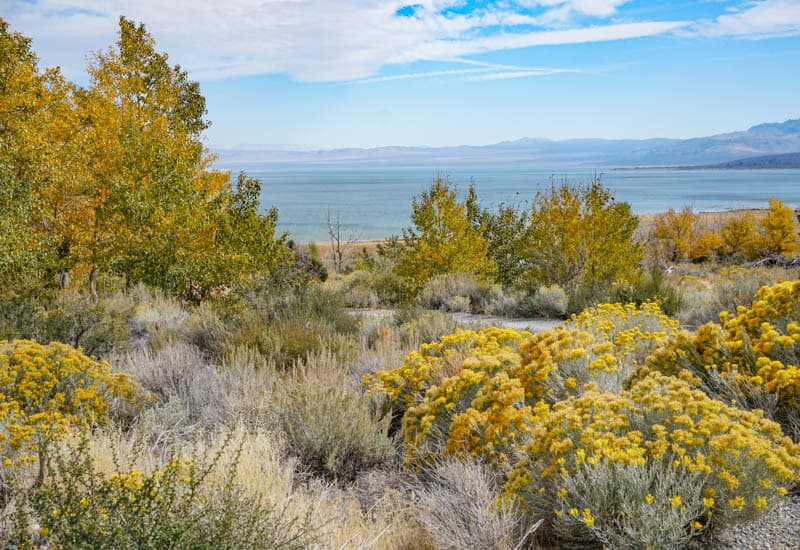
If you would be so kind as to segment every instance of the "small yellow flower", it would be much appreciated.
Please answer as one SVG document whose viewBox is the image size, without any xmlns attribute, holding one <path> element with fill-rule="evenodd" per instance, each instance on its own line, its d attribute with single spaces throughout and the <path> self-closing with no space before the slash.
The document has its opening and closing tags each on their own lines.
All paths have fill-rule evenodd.
<svg viewBox="0 0 800 550">
<path fill-rule="evenodd" d="M 681 496 L 680 495 L 676 495 L 671 498 L 670 503 L 673 508 L 677 508 L 681 506 L 682 500 Z"/>
<path fill-rule="evenodd" d="M 595 522 L 595 518 L 592 515 L 590 509 L 586 508 L 583 511 L 583 521 L 586 526 L 590 528 L 594 526 Z"/>
<path fill-rule="evenodd" d="M 767 505 L 767 499 L 763 496 L 761 496 L 756 499 L 755 504 L 755 508 L 759 510 L 764 509 Z"/>
<path fill-rule="evenodd" d="M 645 497 L 645 501 L 647 505 L 652 504 L 654 498 L 652 494 L 647 494 Z"/>
<path fill-rule="evenodd" d="M 579 514 L 579 510 L 576 508 L 571 508 L 569 512 L 572 517 L 578 517 Z"/>
<path fill-rule="evenodd" d="M 696 520 L 691 523 L 691 527 L 695 530 L 699 530 L 702 529 L 703 525 L 698 521 Z"/>
<path fill-rule="evenodd" d="M 739 496 L 731 499 L 728 501 L 730 505 L 738 510 L 742 510 L 745 505 L 745 500 L 743 497 Z"/>
<path fill-rule="evenodd" d="M 715 499 L 712 497 L 706 497 L 703 499 L 703 503 L 706 508 L 713 508 L 713 507 L 715 503 Z"/>
<path fill-rule="evenodd" d="M 567 493 L 567 489 L 565 488 L 563 488 L 558 491 L 557 496 L 559 499 L 563 499 L 566 498 Z"/>
<path fill-rule="evenodd" d="M 79 502 L 80 506 L 85 507 L 89 505 L 89 502 L 87 498 L 86 497 L 82 497 Z"/>
</svg>

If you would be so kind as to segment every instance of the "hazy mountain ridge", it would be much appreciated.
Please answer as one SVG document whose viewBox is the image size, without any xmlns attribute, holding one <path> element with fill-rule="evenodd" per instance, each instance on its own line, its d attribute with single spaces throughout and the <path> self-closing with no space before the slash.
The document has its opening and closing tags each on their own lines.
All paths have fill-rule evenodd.
<svg viewBox="0 0 800 550">
<path fill-rule="evenodd" d="M 706 168 L 741 169 L 800 169 L 800 152 L 775 155 L 771 155 L 745 158 L 716 165 L 709 166 Z"/>
<path fill-rule="evenodd" d="M 555 141 L 542 138 L 525 138 L 483 146 L 420 147 L 406 146 L 390 146 L 371 148 L 343 148 L 317 151 L 258 148 L 218 149 L 214 151 L 219 157 L 217 164 L 230 167 L 260 164 L 327 164 L 392 166 L 397 165 L 418 165 L 445 166 L 452 163 L 468 164 L 515 163 L 552 167 L 561 165 L 662 166 L 715 165 L 752 157 L 800 152 L 800 118 L 779 123 L 766 123 L 753 126 L 748 130 L 682 140 L 659 138 L 636 140 L 621 140 L 594 138 L 575 139 Z"/>
<path fill-rule="evenodd" d="M 747 130 L 699 138 L 694 138 L 662 146 L 649 151 L 635 159 L 635 164 L 652 165 L 687 165 L 723 163 L 748 157 L 784 154 L 800 151 L 800 118 L 779 123 L 767 123 L 754 126 Z"/>
</svg>

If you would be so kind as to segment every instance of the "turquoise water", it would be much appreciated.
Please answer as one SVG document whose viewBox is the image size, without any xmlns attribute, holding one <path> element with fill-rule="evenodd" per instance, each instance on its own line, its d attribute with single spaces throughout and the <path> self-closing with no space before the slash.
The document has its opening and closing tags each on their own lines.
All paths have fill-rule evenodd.
<svg viewBox="0 0 800 550">
<path fill-rule="evenodd" d="M 252 170 L 248 174 L 263 180 L 262 203 L 264 207 L 277 206 L 279 210 L 279 229 L 290 233 L 292 238 L 301 242 L 328 240 L 326 221 L 328 209 L 340 219 L 343 238 L 362 240 L 381 239 L 400 232 L 408 224 L 412 198 L 420 193 L 440 173 L 447 176 L 465 192 L 471 180 L 475 183 L 480 201 L 487 206 L 502 202 L 530 200 L 540 188 L 548 187 L 551 176 L 560 182 L 564 177 L 573 182 L 590 180 L 595 173 L 602 174 L 602 180 L 617 200 L 629 202 L 636 213 L 653 213 L 690 204 L 696 211 L 716 211 L 734 208 L 765 208 L 770 197 L 777 197 L 793 207 L 800 207 L 800 170 L 649 170 L 629 171 L 583 168 L 547 170 L 539 168 L 484 166 L 473 166 L 444 170 L 422 167 L 375 168 L 367 167 L 294 166 Z"/>
</svg>

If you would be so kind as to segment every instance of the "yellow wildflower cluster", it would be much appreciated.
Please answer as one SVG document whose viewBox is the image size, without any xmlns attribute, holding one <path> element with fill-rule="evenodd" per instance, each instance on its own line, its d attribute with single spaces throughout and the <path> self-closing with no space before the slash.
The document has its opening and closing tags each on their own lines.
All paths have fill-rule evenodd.
<svg viewBox="0 0 800 550">
<path fill-rule="evenodd" d="M 428 456 L 434 456 L 441 452 L 457 456 L 480 456 L 490 463 L 508 465 L 511 450 L 522 442 L 533 417 L 530 407 L 525 405 L 525 395 L 518 379 L 509 377 L 508 373 L 502 370 L 473 370 L 465 368 L 459 374 L 444 381 L 442 385 L 431 389 L 423 402 L 407 411 L 402 422 L 406 439 L 406 462 L 416 462 Z"/>
<path fill-rule="evenodd" d="M 520 358 L 517 348 L 526 339 L 532 337 L 531 333 L 495 328 L 480 331 L 461 331 L 442 337 L 440 342 L 423 345 L 420 351 L 409 354 L 402 367 L 393 371 L 382 371 L 366 378 L 365 383 L 388 395 L 397 409 L 406 410 L 403 423 L 407 446 L 406 461 L 411 462 L 443 451 L 459 455 L 467 453 L 484 455 L 499 462 L 506 462 L 508 448 L 516 439 L 529 413 L 523 411 L 525 396 L 519 381 L 509 375 L 519 364 Z"/>
<path fill-rule="evenodd" d="M 566 328 L 538 334 L 520 347 L 521 366 L 513 375 L 520 379 L 530 399 L 543 398 L 551 403 L 580 392 L 583 385 L 591 381 L 604 390 L 619 391 L 625 379 L 642 364 L 660 339 L 673 334 L 677 331 L 678 323 L 663 314 L 656 303 L 646 303 L 639 307 L 632 304 L 604 304 L 588 309 L 568 322 Z"/>
<path fill-rule="evenodd" d="M 190 459 L 175 458 L 161 469 L 148 473 L 137 469 L 116 473 L 105 479 L 96 479 L 91 492 L 76 491 L 61 487 L 64 493 L 57 493 L 51 488 L 38 504 L 42 505 L 49 496 L 52 503 L 48 514 L 43 514 L 41 519 L 44 532 L 65 532 L 64 526 L 82 525 L 96 537 L 100 534 L 113 536 L 116 523 L 131 512 L 143 517 L 160 507 L 163 514 L 171 506 L 188 501 L 187 497 L 197 491 L 202 477 L 197 463 Z"/>
<path fill-rule="evenodd" d="M 614 390 L 619 389 L 622 381 L 643 359 L 655 340 L 675 331 L 676 323 L 663 315 L 654 303 L 641 306 L 613 304 L 597 306 L 572 319 L 566 327 L 535 335 L 505 329 L 491 328 L 481 331 L 459 331 L 408 355 L 402 367 L 391 371 L 382 371 L 365 378 L 365 383 L 374 390 L 387 394 L 396 410 L 404 412 L 403 421 L 407 463 L 413 463 L 441 453 L 480 456 L 485 460 L 504 465 L 508 463 L 511 449 L 525 439 L 540 409 L 567 396 L 580 393 L 584 384 L 591 381 Z"/>
<path fill-rule="evenodd" d="M 602 304 L 585 310 L 579 315 L 573 317 L 569 324 L 577 329 L 589 332 L 596 340 L 608 342 L 613 345 L 612 352 L 623 362 L 640 365 L 652 351 L 654 341 L 673 334 L 678 330 L 679 322 L 662 313 L 657 302 L 647 302 L 639 306 L 632 304 Z"/>
<path fill-rule="evenodd" d="M 110 400 L 118 398 L 134 401 L 145 395 L 140 386 L 123 374 L 112 373 L 109 363 L 95 361 L 68 345 L 56 342 L 46 345 L 26 340 L 0 341 L 0 448 L 3 454 L 4 468 L 38 460 L 37 456 L 47 442 L 61 437 L 70 425 L 86 423 L 103 423 L 108 419 Z"/>
<path fill-rule="evenodd" d="M 197 465 L 192 459 L 172 459 L 164 468 L 148 474 L 136 468 L 126 472 L 112 474 L 105 483 L 105 491 L 116 499 L 131 502 L 144 499 L 157 501 L 162 498 L 161 493 L 167 488 L 183 485 L 189 486 L 194 483 L 193 478 L 198 469 Z"/>
<path fill-rule="evenodd" d="M 751 307 L 740 307 L 735 315 L 724 311 L 720 316 L 722 324 L 710 323 L 698 329 L 695 334 L 683 332 L 657 349 L 647 363 L 649 368 L 672 374 L 685 367 L 696 374 L 712 392 L 727 400 L 732 400 L 745 407 L 758 408 L 766 402 L 769 393 L 778 399 L 774 418 L 786 428 L 790 428 L 800 413 L 800 325 L 800 282 L 783 282 L 771 287 L 763 287 L 756 295 Z"/>
<path fill-rule="evenodd" d="M 490 358 L 490 364 L 500 348 L 516 350 L 522 342 L 531 336 L 530 332 L 496 328 L 491 328 L 477 332 L 470 330 L 457 330 L 454 334 L 442 336 L 439 341 L 422 345 L 420 349 L 409 354 L 400 368 L 389 371 L 381 371 L 364 377 L 364 384 L 374 391 L 385 394 L 390 398 L 392 406 L 397 410 L 404 411 L 420 402 L 429 388 L 440 384 L 442 380 L 459 373 L 466 358 L 471 357 L 474 364 L 480 362 L 482 358 Z"/>
<path fill-rule="evenodd" d="M 523 454 L 526 458 L 519 462 L 509 476 L 505 489 L 507 497 L 524 501 L 526 495 L 543 490 L 557 492 L 567 478 L 581 471 L 611 465 L 642 468 L 662 462 L 703 479 L 710 495 L 705 501 L 707 507 L 728 516 L 736 515 L 747 507 L 758 510 L 779 493 L 778 488 L 796 482 L 800 477 L 800 448 L 783 435 L 779 425 L 764 418 L 762 414 L 733 408 L 695 388 L 688 372 L 680 378 L 653 373 L 618 394 L 588 389 L 580 396 L 570 398 L 554 405 L 549 413 L 539 414 L 530 431 L 530 437 Z M 681 507 L 682 495 L 674 493 L 669 502 L 672 507 Z M 564 507 L 570 506 L 570 500 L 561 498 Z M 648 505 L 654 500 L 649 494 L 645 499 Z"/>
<path fill-rule="evenodd" d="M 385 393 L 402 416 L 406 465 L 419 466 L 442 455 L 473 456 L 496 468 L 505 478 L 502 501 L 519 504 L 539 517 L 550 514 L 552 529 L 566 540 L 603 541 L 624 514 L 630 523 L 641 510 L 625 506 L 646 506 L 652 526 L 661 522 L 666 530 L 657 534 L 640 525 L 635 529 L 645 547 L 650 536 L 678 541 L 707 529 L 714 517 L 714 525 L 758 513 L 800 479 L 800 447 L 782 433 L 781 426 L 758 412 L 735 407 L 701 390 L 701 378 L 680 367 L 681 359 L 693 354 L 713 364 L 732 353 L 719 353 L 719 342 L 727 341 L 725 329 L 706 328 L 694 337 L 678 330 L 677 323 L 663 315 L 655 304 L 617 305 L 593 307 L 555 330 L 534 335 L 496 328 L 479 331 L 459 331 L 408 355 L 402 367 L 368 376 L 364 382 L 374 391 Z M 674 343 L 694 341 L 709 340 L 703 350 L 681 348 Z M 762 334 L 777 338 L 761 324 L 752 324 Z M 774 309 L 795 315 L 783 305 Z M 793 327 L 778 334 L 796 334 Z M 749 309 L 738 312 L 746 320 Z"/>
</svg>

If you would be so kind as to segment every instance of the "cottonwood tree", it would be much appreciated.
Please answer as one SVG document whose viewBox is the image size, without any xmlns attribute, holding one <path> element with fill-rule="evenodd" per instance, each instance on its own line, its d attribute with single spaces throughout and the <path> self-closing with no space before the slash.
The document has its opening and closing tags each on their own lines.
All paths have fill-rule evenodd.
<svg viewBox="0 0 800 550">
<path fill-rule="evenodd" d="M 397 274 L 410 280 L 418 291 L 432 276 L 448 273 L 459 273 L 472 274 L 480 281 L 492 281 L 498 268 L 489 254 L 488 245 L 481 234 L 472 224 L 468 216 L 465 201 L 458 201 L 456 188 L 446 179 L 437 177 L 429 188 L 413 199 L 411 219 L 413 227 L 403 230 L 403 245 L 396 268 Z"/>
<path fill-rule="evenodd" d="M 241 175 L 234 190 L 229 173 L 211 169 L 212 160 L 200 138 L 207 126 L 205 101 L 198 87 L 179 66 L 170 66 L 167 55 L 155 51 L 155 42 L 142 26 L 121 17 L 119 39 L 113 47 L 95 55 L 89 65 L 89 85 L 78 89 L 55 71 L 39 71 L 29 40 L 11 31 L 0 19 L 0 176 L 0 215 L 5 229 L 0 237 L 4 261 L 0 273 L 13 273 L 23 266 L 45 281 L 55 272 L 86 274 L 92 291 L 100 269 L 126 275 L 129 281 L 138 280 L 199 300 L 215 287 L 230 284 L 258 272 L 269 272 L 286 248 L 274 237 L 278 211 L 259 212 L 260 182 Z"/>
<path fill-rule="evenodd" d="M 690 259 L 702 229 L 700 216 L 694 212 L 690 206 L 685 206 L 678 212 L 671 208 L 666 212 L 655 216 L 650 238 L 659 249 L 657 253 L 663 261 L 670 262 L 685 261 Z"/>
<path fill-rule="evenodd" d="M 497 205 L 496 209 L 484 208 L 479 205 L 474 185 L 470 185 L 465 204 L 467 214 L 474 228 L 482 235 L 488 246 L 488 256 L 493 259 L 497 266 L 496 281 L 507 288 L 518 286 L 524 271 L 524 266 L 519 253 L 524 247 L 529 224 L 530 210 L 524 203 L 508 202 L 503 202 Z"/>
<path fill-rule="evenodd" d="M 769 201 L 769 209 L 767 213 L 759 222 L 760 235 L 758 242 L 760 256 L 779 256 L 792 257 L 798 253 L 798 237 L 794 219 L 794 212 L 784 202 L 772 197 Z"/>
<path fill-rule="evenodd" d="M 73 87 L 57 69 L 41 71 L 29 39 L 11 30 L 6 22 L 0 19 L 0 226 L 0 279 L 9 277 L 16 281 L 31 277 L 54 283 L 56 273 L 64 273 L 76 264 L 72 251 L 86 233 L 89 222 L 84 215 L 83 198 L 86 192 L 85 182 L 77 175 L 82 158 L 74 104 Z"/>
<path fill-rule="evenodd" d="M 525 267 L 524 281 L 532 288 L 555 284 L 564 288 L 572 298 L 603 299 L 614 282 L 628 281 L 639 273 L 642 256 L 641 247 L 633 239 L 639 220 L 631 211 L 629 203 L 615 201 L 609 191 L 602 186 L 599 178 L 586 185 L 553 184 L 548 191 L 538 193 L 533 202 L 529 227 L 522 255 Z"/>
</svg>

